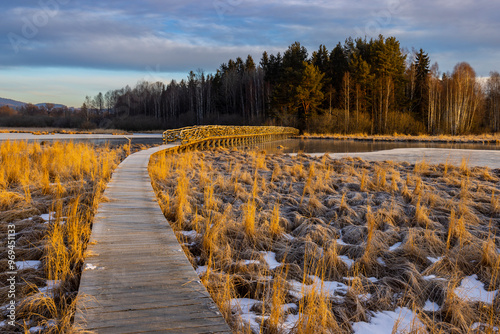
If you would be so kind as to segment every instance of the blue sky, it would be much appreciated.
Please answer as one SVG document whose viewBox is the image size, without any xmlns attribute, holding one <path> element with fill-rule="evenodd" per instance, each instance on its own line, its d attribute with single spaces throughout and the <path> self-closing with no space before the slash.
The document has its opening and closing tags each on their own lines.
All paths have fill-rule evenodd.
<svg viewBox="0 0 500 334">
<path fill-rule="evenodd" d="M 296 0 L 219 0 L 197 1 L 144 0 L 140 1 L 122 0 L 17 0 L 0 2 L 0 96 L 33 103 L 46 102 L 62 103 L 71 106 L 80 106 L 86 96 L 135 84 L 140 80 L 168 82 L 185 78 L 190 70 L 202 69 L 206 72 L 214 72 L 219 65 L 229 59 L 251 54 L 258 63 L 264 50 L 273 53 L 284 50 L 296 40 L 307 47 L 310 55 L 322 43 L 330 50 L 349 36 L 356 37 L 396 36 L 408 50 L 422 48 L 429 53 L 432 62 L 438 62 L 441 72 L 452 71 L 455 64 L 462 61 L 469 62 L 480 76 L 486 76 L 493 70 L 500 71 L 500 21 L 498 17 L 500 1 L 486 0 Z"/>
</svg>

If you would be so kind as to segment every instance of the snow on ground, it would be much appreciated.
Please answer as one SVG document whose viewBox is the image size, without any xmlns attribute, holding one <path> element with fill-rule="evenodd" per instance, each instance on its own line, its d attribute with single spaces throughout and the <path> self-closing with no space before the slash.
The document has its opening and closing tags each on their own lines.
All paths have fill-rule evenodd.
<svg viewBox="0 0 500 334">
<path fill-rule="evenodd" d="M 400 247 L 402 244 L 401 242 L 398 242 L 396 243 L 388 249 L 390 250 L 388 251 L 393 251 Z"/>
<path fill-rule="evenodd" d="M 281 305 L 280 310 L 281 308 L 281 312 L 286 313 L 292 310 L 296 310 L 298 308 L 296 304 L 292 303 L 287 304 Z"/>
<path fill-rule="evenodd" d="M 445 280 L 447 279 L 438 277 L 435 275 L 426 275 L 428 276 L 423 276 L 423 279 L 426 280 L 442 280 L 447 281 Z"/>
<path fill-rule="evenodd" d="M 56 212 L 50 212 L 46 214 L 41 214 L 40 217 L 44 220 L 44 224 L 47 224 L 56 220 Z M 65 219 L 67 219 L 67 217 L 60 217 L 60 224 L 65 224 Z M 33 219 L 33 217 L 29 218 L 32 219 Z"/>
<path fill-rule="evenodd" d="M 438 304 L 429 300 L 427 300 L 423 308 L 424 311 L 430 311 L 435 312 L 439 311 L 440 307 Z"/>
<path fill-rule="evenodd" d="M 251 311 L 251 308 L 255 305 L 260 303 L 260 301 L 247 298 L 236 298 L 230 300 L 230 305 L 232 313 L 238 316 L 240 320 L 244 325 L 248 325 L 254 333 L 259 333 L 262 320 L 267 318 L 267 316 L 258 315 Z M 285 315 L 283 321 L 279 326 L 281 333 L 289 333 L 296 325 L 301 315 L 299 314 L 285 314 L 292 310 L 297 310 L 297 304 L 283 304 L 280 308 Z"/>
<path fill-rule="evenodd" d="M 242 323 L 249 325 L 253 332 L 260 332 L 260 325 L 257 319 L 257 315 L 250 311 L 253 306 L 260 302 L 257 300 L 246 298 L 236 298 L 230 300 L 230 305 L 232 313 L 238 315 Z"/>
<path fill-rule="evenodd" d="M 28 329 L 29 333 L 38 333 L 43 331 L 44 329 L 55 326 L 56 325 L 56 321 L 54 320 L 49 320 L 46 326 L 35 326 Z"/>
<path fill-rule="evenodd" d="M 378 279 L 374 277 L 368 277 L 370 278 L 365 278 L 374 283 L 376 283 L 378 282 Z M 351 281 L 357 278 L 358 277 L 342 277 L 346 280 L 349 281 Z"/>
<path fill-rule="evenodd" d="M 374 312 L 369 323 L 365 322 L 357 322 L 352 325 L 354 333 L 361 334 L 377 334 L 400 333 L 409 332 L 421 327 L 425 329 L 425 325 L 418 319 L 417 315 L 407 308 L 398 308 L 394 311 L 390 311 Z M 393 332 L 396 327 L 397 331 Z"/>
<path fill-rule="evenodd" d="M 199 236 L 202 236 L 194 230 L 190 230 L 192 231 L 181 231 L 180 233 L 186 237 L 192 240 L 193 239 L 194 239 Z"/>
<path fill-rule="evenodd" d="M 198 276 L 201 276 L 207 272 L 208 267 L 206 266 L 198 266 L 196 269 L 196 274 L 197 272 Z"/>
<path fill-rule="evenodd" d="M 304 284 L 294 280 L 289 281 L 291 287 L 290 292 L 291 295 L 298 299 L 309 293 L 314 290 L 319 294 L 323 293 L 327 295 L 332 298 L 342 298 L 337 293 L 343 294 L 347 293 L 349 287 L 343 283 L 338 282 L 334 281 L 324 281 L 322 282 L 320 278 L 312 275 L 308 276 L 313 280 L 313 284 L 309 285 Z"/>
<path fill-rule="evenodd" d="M 259 253 L 263 254 L 263 258 L 266 262 L 268 265 L 270 270 L 272 270 L 282 265 L 281 264 L 281 263 L 276 260 L 276 253 L 269 251 L 267 252 L 261 252 Z"/>
<path fill-rule="evenodd" d="M 433 264 L 441 260 L 443 257 L 433 258 L 435 257 L 427 257 L 427 259 L 433 263 Z"/>
<path fill-rule="evenodd" d="M 491 330 L 491 333 L 498 333 L 500 330 L 500 328 L 495 326 L 491 326 L 488 324 L 484 323 L 476 322 L 469 328 L 473 331 L 476 330 L 480 330 L 483 332 L 487 332 L 487 329 Z"/>
<path fill-rule="evenodd" d="M 341 239 L 343 238 L 338 238 L 340 239 L 336 239 L 336 243 L 339 245 L 348 246 L 353 246 L 350 244 L 346 243 Z"/>
<path fill-rule="evenodd" d="M 31 333 L 38 333 L 45 329 L 45 327 L 41 326 L 36 326 L 29 328 L 28 332 Z"/>
<path fill-rule="evenodd" d="M 50 213 L 40 215 L 40 216 L 45 222 L 49 222 L 55 219 L 56 213 L 57 212 L 48 212 Z"/>
<path fill-rule="evenodd" d="M 386 266 L 386 264 L 384 260 L 380 257 L 379 256 L 376 260 L 377 262 L 383 266 Z"/>
<path fill-rule="evenodd" d="M 298 321 L 299 321 L 301 314 L 288 314 L 281 325 L 279 327 L 282 333 L 288 333 L 295 327 L 296 327 Z"/>
<path fill-rule="evenodd" d="M 46 286 L 38 289 L 41 293 L 45 293 L 50 292 L 59 286 L 61 282 L 60 280 L 47 280 L 46 282 Z"/>
<path fill-rule="evenodd" d="M 28 261 L 25 260 L 21 261 L 16 261 L 15 263 L 16 267 L 18 270 L 31 269 L 38 269 L 41 265 L 41 261 L 34 261 L 36 260 Z"/>
<path fill-rule="evenodd" d="M 260 261 L 254 260 L 242 260 L 241 262 L 245 265 L 256 264 L 260 263 Z"/>
<path fill-rule="evenodd" d="M 339 256 L 338 256 L 348 267 L 350 269 L 354 263 L 355 261 L 349 258 L 349 257 L 345 255 L 341 255 Z"/>
<path fill-rule="evenodd" d="M 456 288 L 454 292 L 461 298 L 468 301 L 475 302 L 492 303 L 496 294 L 498 290 L 494 291 L 486 291 L 484 288 L 484 284 L 480 281 L 478 279 L 477 275 L 471 275 L 473 276 L 468 276 L 463 279 L 460 286 Z"/>
</svg>

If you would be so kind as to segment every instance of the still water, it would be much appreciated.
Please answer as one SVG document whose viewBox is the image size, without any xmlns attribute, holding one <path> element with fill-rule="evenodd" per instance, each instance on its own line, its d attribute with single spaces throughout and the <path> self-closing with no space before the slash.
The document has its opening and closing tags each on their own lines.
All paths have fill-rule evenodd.
<svg viewBox="0 0 500 334">
<path fill-rule="evenodd" d="M 490 150 L 500 150 L 500 145 L 492 144 L 478 144 L 438 143 L 416 142 L 393 142 L 344 140 L 326 139 L 289 139 L 257 144 L 254 147 L 264 150 L 268 153 L 297 153 L 301 152 L 306 153 L 333 153 L 368 152 L 387 150 L 398 148 L 436 148 L 459 149 Z"/>
</svg>

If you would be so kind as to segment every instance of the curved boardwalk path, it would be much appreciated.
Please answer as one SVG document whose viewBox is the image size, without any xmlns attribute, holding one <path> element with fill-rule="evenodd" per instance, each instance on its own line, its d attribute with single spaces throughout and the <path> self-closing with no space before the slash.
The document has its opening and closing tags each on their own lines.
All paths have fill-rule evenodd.
<svg viewBox="0 0 500 334">
<path fill-rule="evenodd" d="M 75 326 L 97 333 L 230 333 L 230 330 L 182 250 L 170 226 L 164 217 L 154 194 L 147 168 L 151 154 L 175 145 L 165 145 L 133 154 L 125 159 L 116 170 L 104 194 L 109 200 L 100 204 L 94 223 L 90 242 L 88 248 L 91 254 L 86 260 L 79 291 L 80 296 L 75 317 Z"/>
</svg>

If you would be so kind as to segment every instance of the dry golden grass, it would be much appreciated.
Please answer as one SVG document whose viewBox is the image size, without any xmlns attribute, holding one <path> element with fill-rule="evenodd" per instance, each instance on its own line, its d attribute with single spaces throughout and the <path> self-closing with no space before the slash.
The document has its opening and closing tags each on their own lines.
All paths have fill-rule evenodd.
<svg viewBox="0 0 500 334">
<path fill-rule="evenodd" d="M 443 135 L 434 136 L 428 135 L 419 135 L 417 136 L 394 133 L 393 135 L 368 135 L 364 133 L 344 135 L 342 134 L 322 134 L 306 133 L 301 137 L 306 138 L 323 138 L 344 139 L 353 140 L 376 141 L 401 141 L 424 142 L 455 143 L 480 143 L 482 144 L 487 143 L 500 144 L 500 133 L 493 134 L 471 135 L 463 135 L 459 136 Z"/>
<path fill-rule="evenodd" d="M 414 311 L 422 326 L 415 326 L 413 333 L 449 333 L 472 332 L 471 327 L 475 322 L 500 327 L 500 294 L 492 304 L 467 301 L 455 292 L 465 277 L 476 275 L 489 291 L 500 290 L 500 215 L 497 195 L 500 190 L 500 171 L 471 167 L 466 163 L 456 167 L 449 164 L 433 166 L 423 161 L 415 165 L 390 162 L 371 163 L 352 159 L 333 160 L 328 157 L 315 158 L 300 154 L 294 157 L 224 149 L 205 152 L 190 152 L 173 155 L 157 155 L 150 163 L 150 173 L 165 215 L 176 230 L 197 231 L 197 238 L 182 241 L 194 266 L 207 269 L 200 277 L 236 333 L 351 333 L 353 322 L 368 321 L 374 312 L 406 307 Z M 177 193 L 183 194 L 186 181 L 189 185 L 185 201 L 187 209 L 176 213 Z M 242 298 L 253 305 L 245 315 L 235 306 Z M 423 309 L 428 300 L 437 303 L 440 309 L 433 312 Z M 340 287 L 334 294 L 330 290 L 332 285 Z"/>
<path fill-rule="evenodd" d="M 47 134 L 103 134 L 124 135 L 131 133 L 121 130 L 115 129 L 98 129 L 86 131 L 80 129 L 62 128 L 8 128 L 2 127 L 4 128 L 0 128 L 0 133 L 31 133 L 36 135 Z"/>
<path fill-rule="evenodd" d="M 18 236 L 16 240 L 16 261 L 40 261 L 41 265 L 37 268 L 18 270 L 18 283 L 16 287 L 16 299 L 18 303 L 16 325 L 0 328 L 20 333 L 32 327 L 41 326 L 43 332 L 52 333 L 70 332 L 85 249 L 91 233 L 91 222 L 104 187 L 113 170 L 128 151 L 128 147 L 112 149 L 108 147 L 96 147 L 87 144 L 63 143 L 56 142 L 50 145 L 30 144 L 23 142 L 7 142 L 0 143 L 0 179 L 1 235 L 6 237 L 7 223 L 14 224 Z M 0 305 L 8 302 L 5 287 L 1 282 L 0 291 Z M 7 249 L 3 240 L 0 250 L 2 260 L 6 258 Z M 51 221 L 45 222 L 39 215 L 50 213 Z M 6 263 L 2 263 L 2 283 L 5 279 Z"/>
</svg>

